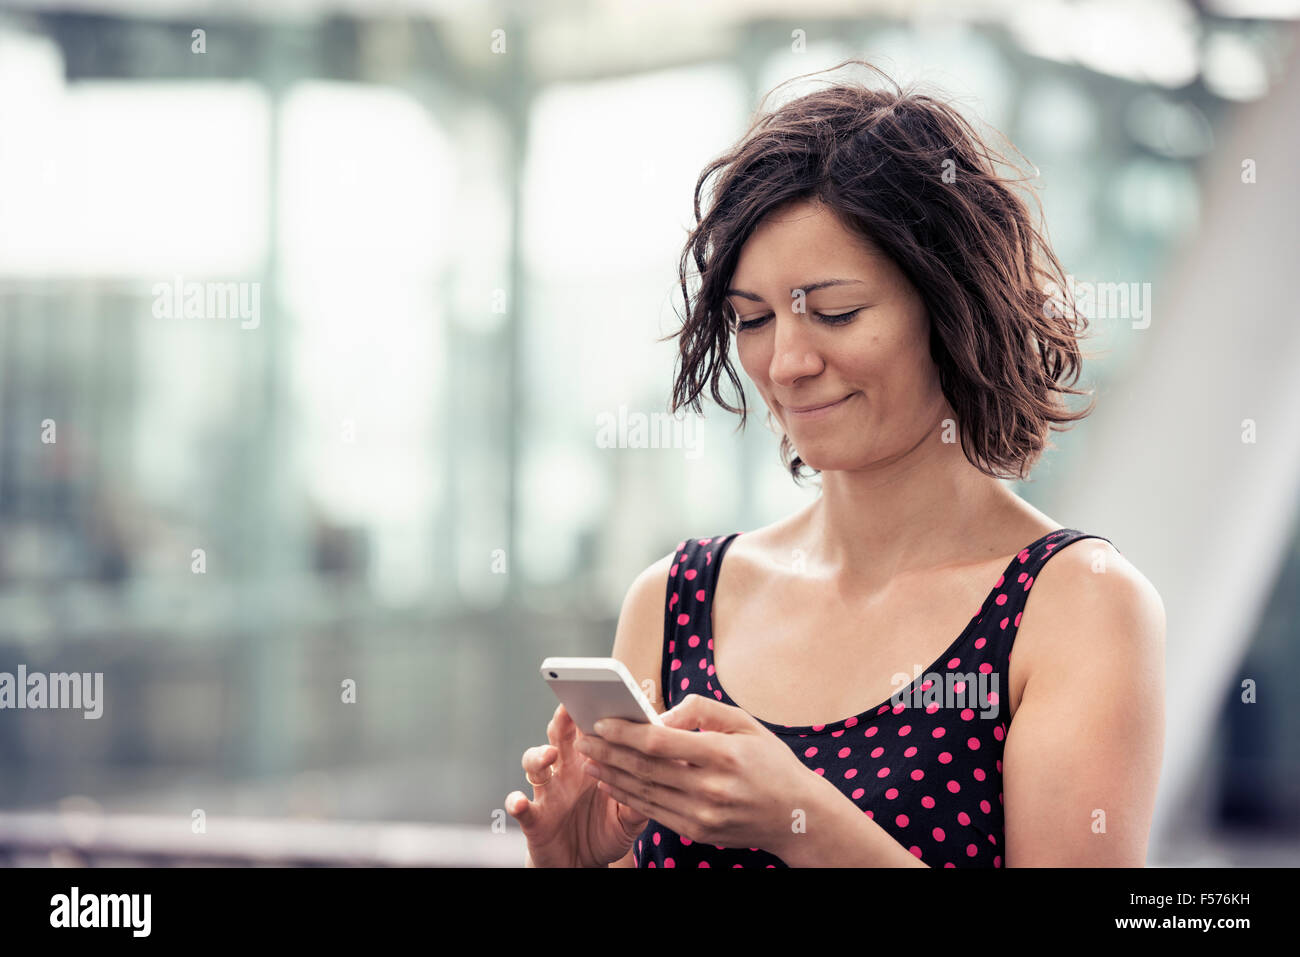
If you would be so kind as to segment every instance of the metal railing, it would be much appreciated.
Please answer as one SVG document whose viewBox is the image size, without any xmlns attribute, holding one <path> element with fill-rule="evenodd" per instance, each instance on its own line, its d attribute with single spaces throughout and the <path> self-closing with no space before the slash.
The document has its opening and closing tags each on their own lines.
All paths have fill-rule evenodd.
<svg viewBox="0 0 1300 957">
<path fill-rule="evenodd" d="M 254 866 L 523 867 L 526 843 L 517 828 L 499 833 L 488 827 L 254 818 L 208 818 L 205 833 L 192 833 L 189 817 L 117 814 L 20 812 L 0 814 L 0 866 Z"/>
</svg>

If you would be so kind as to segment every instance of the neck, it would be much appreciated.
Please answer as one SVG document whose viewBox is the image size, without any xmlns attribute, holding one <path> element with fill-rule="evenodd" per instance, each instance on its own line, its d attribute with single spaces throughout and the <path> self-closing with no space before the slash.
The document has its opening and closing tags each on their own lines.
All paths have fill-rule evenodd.
<svg viewBox="0 0 1300 957">
<path fill-rule="evenodd" d="M 914 570 L 995 557 L 1022 546 L 1023 542 L 1000 546 L 981 556 L 972 550 L 972 543 L 996 539 L 995 530 L 1024 515 L 1026 504 L 998 479 L 980 472 L 965 457 L 958 442 L 943 443 L 938 430 L 929 430 L 927 439 L 898 457 L 860 470 L 822 472 L 822 495 L 803 512 L 796 524 L 798 539 L 816 573 L 848 581 L 870 592 L 882 587 L 896 576 Z"/>
</svg>

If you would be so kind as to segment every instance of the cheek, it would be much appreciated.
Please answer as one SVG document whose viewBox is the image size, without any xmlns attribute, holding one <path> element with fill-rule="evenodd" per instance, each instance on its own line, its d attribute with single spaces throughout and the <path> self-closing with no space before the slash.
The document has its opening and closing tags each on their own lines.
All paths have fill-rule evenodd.
<svg viewBox="0 0 1300 957">
<path fill-rule="evenodd" d="M 770 365 L 770 353 L 765 352 L 761 344 L 754 339 L 736 339 L 736 355 L 744 371 L 755 381 L 765 381 Z"/>
</svg>

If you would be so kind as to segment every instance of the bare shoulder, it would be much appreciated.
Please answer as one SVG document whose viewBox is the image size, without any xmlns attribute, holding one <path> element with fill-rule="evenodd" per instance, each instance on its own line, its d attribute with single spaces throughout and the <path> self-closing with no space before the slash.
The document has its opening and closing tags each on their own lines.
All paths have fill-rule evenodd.
<svg viewBox="0 0 1300 957">
<path fill-rule="evenodd" d="M 1110 660 L 1112 667 L 1148 669 L 1163 664 L 1166 617 L 1163 602 L 1155 587 L 1138 568 L 1108 542 L 1097 538 L 1084 538 L 1065 546 L 1045 563 L 1034 580 L 1016 640 L 1015 655 L 1025 681 L 1042 669 L 1078 668 L 1088 661 Z"/>
<path fill-rule="evenodd" d="M 665 611 L 669 573 L 677 555 L 674 550 L 651 564 L 638 574 L 627 589 L 620 612 L 611 656 L 622 662 L 659 713 L 665 710 L 662 691 L 659 687 L 662 663 Z"/>
</svg>

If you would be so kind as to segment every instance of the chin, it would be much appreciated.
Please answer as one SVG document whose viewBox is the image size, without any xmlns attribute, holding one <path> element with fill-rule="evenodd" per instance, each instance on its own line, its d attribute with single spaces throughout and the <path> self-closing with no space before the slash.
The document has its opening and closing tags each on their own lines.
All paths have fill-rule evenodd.
<svg viewBox="0 0 1300 957">
<path fill-rule="evenodd" d="M 820 471 L 829 471 L 849 469 L 855 467 L 855 463 L 847 450 L 830 450 L 814 448 L 804 452 L 796 449 L 805 466 Z"/>
</svg>

